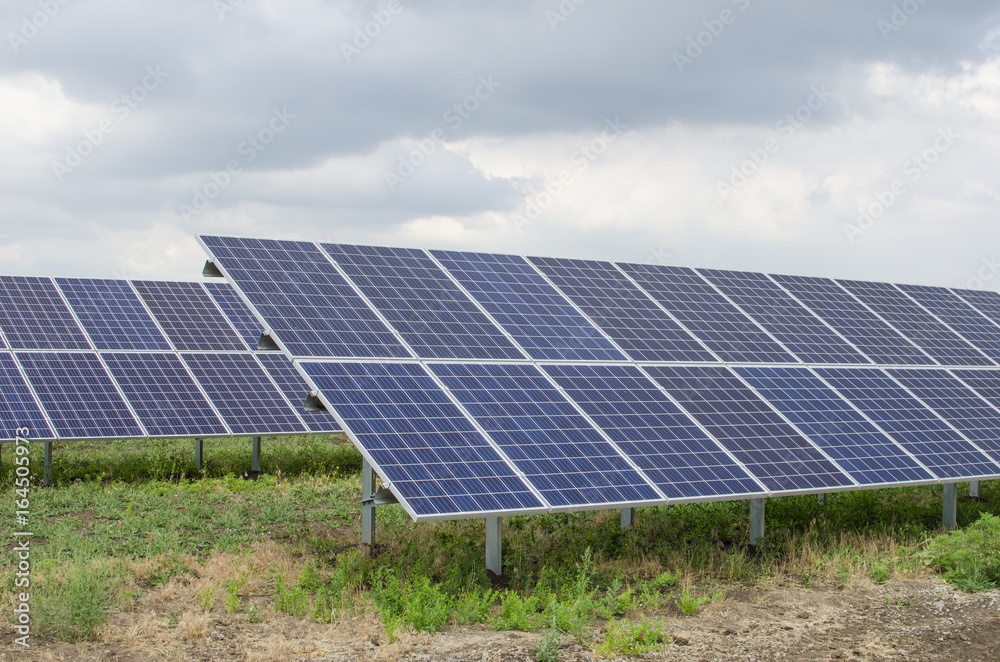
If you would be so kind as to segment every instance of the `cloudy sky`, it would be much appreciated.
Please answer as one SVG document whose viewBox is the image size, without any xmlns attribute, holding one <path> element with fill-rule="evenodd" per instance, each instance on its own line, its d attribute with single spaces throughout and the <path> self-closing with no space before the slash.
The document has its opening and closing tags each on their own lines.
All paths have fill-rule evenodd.
<svg viewBox="0 0 1000 662">
<path fill-rule="evenodd" d="M 197 279 L 203 257 L 193 235 L 208 233 L 596 258 L 1000 289 L 1000 2 L 720 0 L 697 2 L 581 0 L 429 1 L 263 0 L 5 0 L 0 6 L 5 42 L 0 48 L 0 256 L 5 274 Z"/>
</svg>

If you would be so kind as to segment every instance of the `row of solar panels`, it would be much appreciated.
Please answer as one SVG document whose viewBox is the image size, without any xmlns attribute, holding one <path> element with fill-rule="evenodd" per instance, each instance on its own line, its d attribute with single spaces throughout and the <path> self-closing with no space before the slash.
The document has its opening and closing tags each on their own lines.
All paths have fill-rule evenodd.
<svg viewBox="0 0 1000 662">
<path fill-rule="evenodd" d="M 393 359 L 606 361 L 895 365 L 997 366 L 1000 361 L 1000 293 L 664 266 L 472 253 L 202 236 L 203 244 L 269 325 L 290 356 Z"/>
<path fill-rule="evenodd" d="M 234 283 L 354 441 L 415 520 L 646 505 L 980 479 L 1000 476 L 1000 376 L 988 338 L 1000 335 L 1000 298 L 997 294 L 643 265 L 251 239 L 200 237 L 218 269 Z"/>
<path fill-rule="evenodd" d="M 27 427 L 30 439 L 76 439 L 283 434 L 339 431 L 336 421 L 326 412 L 308 412 L 302 407 L 311 389 L 281 352 L 254 352 L 263 329 L 229 284 L 25 277 L 0 276 L 0 439 L 12 440 L 18 428 Z"/>
</svg>

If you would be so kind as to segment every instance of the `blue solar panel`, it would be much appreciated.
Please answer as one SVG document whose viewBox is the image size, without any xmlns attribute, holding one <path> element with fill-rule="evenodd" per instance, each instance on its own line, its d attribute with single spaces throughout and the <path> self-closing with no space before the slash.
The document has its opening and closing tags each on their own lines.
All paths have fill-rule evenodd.
<svg viewBox="0 0 1000 662">
<path fill-rule="evenodd" d="M 768 404 L 736 377 L 730 369 L 720 366 L 683 367 L 679 366 L 659 366 L 643 368 L 678 401 L 680 405 L 772 491 L 811 490 L 852 486 L 852 481 L 773 410 Z"/>
<path fill-rule="evenodd" d="M 869 360 L 861 354 L 806 308 L 783 290 L 765 274 L 747 272 L 700 269 L 698 271 L 774 337 L 804 361 L 812 363 L 869 364 Z"/>
<path fill-rule="evenodd" d="M 234 434 L 284 434 L 308 432 L 262 368 L 249 354 L 181 354 L 184 360 L 227 424 Z"/>
<path fill-rule="evenodd" d="M 898 287 L 981 351 L 992 359 L 1000 361 L 1000 327 L 970 305 L 949 289 L 942 287 L 899 285 Z"/>
<path fill-rule="evenodd" d="M 172 348 L 126 280 L 59 278 L 55 281 L 97 350 L 168 350 Z"/>
<path fill-rule="evenodd" d="M 404 358 L 411 355 L 372 310 L 337 271 L 323 252 L 314 243 L 201 236 L 201 240 L 216 258 L 216 262 L 235 283 L 293 356 L 360 357 Z"/>
<path fill-rule="evenodd" d="M 146 435 L 135 420 L 114 384 L 95 354 L 63 353 L 25 353 L 16 356 L 41 403 L 60 437 L 85 439 L 142 437 Z"/>
<path fill-rule="evenodd" d="M 609 262 L 531 257 L 527 258 L 633 359 L 647 361 L 717 361 L 698 342 L 617 269 Z"/>
<path fill-rule="evenodd" d="M 593 324 L 582 315 L 521 256 L 446 251 L 430 251 L 434 256 L 490 314 L 535 360 L 628 360 Z"/>
<path fill-rule="evenodd" d="M 332 257 L 417 354 L 423 358 L 460 359 L 521 359 L 524 355 L 469 298 L 424 252 L 420 250 L 332 244 L 321 244 L 322 248 Z"/>
<path fill-rule="evenodd" d="M 304 369 L 333 407 L 354 439 L 362 448 L 382 477 L 412 513 L 419 517 L 428 517 L 497 512 L 540 511 L 546 508 L 420 365 L 414 364 L 347 363 L 301 363 Z"/>
<path fill-rule="evenodd" d="M 961 432 L 994 460 L 1000 462 L 1000 413 L 992 406 L 948 371 L 939 369 L 889 369 L 889 374 L 954 427 Z"/>
<path fill-rule="evenodd" d="M 815 372 L 875 422 L 895 440 L 939 477 L 958 479 L 1000 474 L 1000 466 L 995 465 L 981 452 L 904 389 L 880 368 L 816 368 Z"/>
<path fill-rule="evenodd" d="M 233 286 L 226 282 L 205 282 L 204 285 L 212 298 L 235 328 L 247 346 L 252 350 L 256 350 L 261 336 L 264 330 L 260 322 L 238 294 Z"/>
<path fill-rule="evenodd" d="M 534 366 L 502 364 L 473 365 L 459 364 L 433 364 L 429 367 L 439 376 L 447 387 L 553 507 L 596 507 L 632 503 L 636 504 L 662 502 L 661 498 L 631 466 Z"/>
<path fill-rule="evenodd" d="M 1000 372 L 989 370 L 961 369 L 956 369 L 951 372 L 953 374 L 996 408 L 1000 409 Z"/>
<path fill-rule="evenodd" d="M 133 281 L 134 286 L 175 347 L 181 351 L 240 351 L 246 349 L 222 314 L 199 284 L 190 282 Z"/>
<path fill-rule="evenodd" d="M 891 284 L 844 280 L 837 282 L 851 292 L 876 313 L 939 362 L 945 365 L 996 365 L 953 331 L 936 319 L 899 289 Z"/>
<path fill-rule="evenodd" d="M 855 410 L 840 396 L 806 368 L 792 367 L 736 367 L 735 371 L 831 457 L 859 483 L 869 485 L 934 480 L 934 476 L 907 454 L 890 438 Z"/>
<path fill-rule="evenodd" d="M 323 411 L 308 411 L 303 407 L 307 397 L 311 393 L 311 388 L 296 370 L 287 357 L 282 353 L 260 353 L 255 356 L 270 376 L 278 386 L 312 432 L 340 432 L 340 426 L 329 412 Z"/>
<path fill-rule="evenodd" d="M 181 436 L 226 435 L 230 433 L 219 419 L 185 368 L 179 357 L 174 354 L 136 353 L 103 353 L 102 358 L 141 422 L 150 436 Z"/>
<path fill-rule="evenodd" d="M 617 365 L 589 366 L 574 365 L 564 366 L 547 365 L 542 368 L 551 375 L 559 385 L 669 498 L 689 498 L 760 494 L 764 491 L 758 483 L 685 414 L 644 374 L 637 367 Z"/>
<path fill-rule="evenodd" d="M 953 289 L 952 291 L 976 309 L 995 323 L 1000 325 L 1000 293 L 987 290 L 979 290 Z"/>
<path fill-rule="evenodd" d="M 13 359 L 10 353 L 0 353 L 0 439 L 12 440 L 18 437 L 18 428 L 27 428 L 27 432 L 21 431 L 20 436 L 32 440 L 41 439 L 50 439 L 54 436 L 38 404 Z"/>
<path fill-rule="evenodd" d="M 46 278 L 0 276 L 0 326 L 12 349 L 54 349 L 58 350 L 77 349 L 85 350 L 92 349 L 87 339 L 77 324 L 52 281 Z"/>
<path fill-rule="evenodd" d="M 824 278 L 772 275 L 774 279 L 876 363 L 894 365 L 934 365 L 933 360 L 910 341 L 866 308 L 833 280 Z"/>
<path fill-rule="evenodd" d="M 624 264 L 617 265 L 626 272 L 690 331 L 724 361 L 796 363 L 796 359 L 773 340 L 753 321 L 720 294 L 693 269 L 658 265 Z"/>
</svg>

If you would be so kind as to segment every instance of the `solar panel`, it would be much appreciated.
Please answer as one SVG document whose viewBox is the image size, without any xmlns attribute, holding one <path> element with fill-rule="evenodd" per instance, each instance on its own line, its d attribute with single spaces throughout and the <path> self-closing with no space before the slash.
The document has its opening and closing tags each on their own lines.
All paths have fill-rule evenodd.
<svg viewBox="0 0 1000 662">
<path fill-rule="evenodd" d="M 359 357 L 403 358 L 411 355 L 372 310 L 337 271 L 323 252 L 312 243 L 202 236 L 201 240 L 216 260 L 216 264 L 231 278 L 293 356 Z"/>
<path fill-rule="evenodd" d="M 941 363 L 945 365 L 996 365 L 946 326 L 932 316 L 892 284 L 844 280 L 837 281 L 887 322 Z"/>
<path fill-rule="evenodd" d="M 1000 361 L 1000 326 L 994 323 L 949 289 L 941 287 L 899 285 L 898 287 L 970 343 L 992 359 Z"/>
<path fill-rule="evenodd" d="M 303 433 L 308 431 L 301 422 L 253 356 L 249 354 L 182 354 L 182 357 L 233 433 L 250 435 Z"/>
<path fill-rule="evenodd" d="M 60 438 L 87 439 L 144 437 L 145 433 L 136 422 L 124 401 L 96 355 L 92 353 L 47 353 L 21 352 L 16 357 Z"/>
<path fill-rule="evenodd" d="M 312 432 L 340 432 L 340 426 L 329 412 L 323 411 L 306 411 L 303 405 L 312 390 L 283 353 L 273 353 L 259 353 L 255 355 L 257 359 L 278 386 Z"/>
<path fill-rule="evenodd" d="M 225 318 L 199 283 L 187 282 L 133 281 L 134 286 L 175 347 L 181 351 L 240 351 L 246 348 Z"/>
<path fill-rule="evenodd" d="M 910 394 L 880 368 L 815 368 L 815 372 L 876 423 L 896 441 L 940 478 L 967 479 L 1000 474 L 1000 467 L 991 462 L 985 455 Z"/>
<path fill-rule="evenodd" d="M 48 278 L 0 276 L 0 325 L 11 348 L 18 349 L 89 350 L 91 346 L 70 312 L 52 281 Z"/>
<path fill-rule="evenodd" d="M 531 257 L 527 258 L 634 360 L 649 361 L 717 361 L 695 339 L 634 284 L 609 262 Z"/>
<path fill-rule="evenodd" d="M 54 435 L 45 418 L 39 405 L 20 372 L 10 353 L 0 353 L 0 440 L 14 440 L 18 434 L 18 429 L 27 428 L 27 432 L 22 432 L 21 437 L 29 439 L 52 439 Z"/>
<path fill-rule="evenodd" d="M 544 369 L 558 384 L 654 483 L 667 497 L 675 499 L 732 496 L 760 495 L 763 491 L 760 485 L 662 392 L 650 379 L 635 366 L 615 365 L 588 366 L 584 365 L 545 365 Z"/>
<path fill-rule="evenodd" d="M 493 512 L 509 514 L 545 511 L 545 506 L 419 364 L 347 363 L 322 363 L 304 362 L 300 364 L 333 407 L 348 432 L 414 518 L 434 518 L 483 515 Z"/>
<path fill-rule="evenodd" d="M 541 494 L 555 508 L 597 508 L 623 504 L 662 503 L 663 499 L 599 432 L 592 427 L 551 383 L 531 364 L 430 364 L 430 368 Z"/>
<path fill-rule="evenodd" d="M 762 399 L 742 382 L 730 369 L 720 366 L 655 366 L 642 368 L 671 394 L 677 402 L 771 491 L 815 490 L 852 486 L 853 482 L 825 456 L 783 419 Z"/>
<path fill-rule="evenodd" d="M 797 363 L 796 359 L 773 340 L 753 321 L 720 294 L 693 269 L 660 265 L 622 264 L 618 265 L 691 332 L 725 362 L 760 362 Z"/>
<path fill-rule="evenodd" d="M 876 363 L 894 365 L 933 365 L 934 361 L 924 352 L 866 308 L 833 280 L 825 278 L 772 275 L 770 276 Z"/>
<path fill-rule="evenodd" d="M 952 291 L 996 324 L 1000 325 L 1000 293 L 987 290 L 979 290 L 953 289 Z"/>
<path fill-rule="evenodd" d="M 229 433 L 187 371 L 177 355 L 163 353 L 103 353 L 102 358 L 149 435 L 159 437 L 225 435 Z"/>
<path fill-rule="evenodd" d="M 248 348 L 256 350 L 261 336 L 264 330 L 260 322 L 231 285 L 226 282 L 205 282 L 203 284 L 212 298 L 235 328 Z"/>
<path fill-rule="evenodd" d="M 972 441 L 995 461 L 1000 461 L 1000 413 L 971 389 L 946 370 L 936 369 L 890 369 L 888 373 L 924 403 Z"/>
<path fill-rule="evenodd" d="M 860 484 L 871 485 L 934 480 L 934 476 L 905 452 L 890 438 L 858 412 L 807 368 L 793 367 L 738 367 L 733 369 L 762 396 L 783 414 L 832 458 Z"/>
<path fill-rule="evenodd" d="M 519 256 L 449 251 L 430 251 L 433 255 L 519 344 L 533 359 L 552 360 L 626 360 L 625 356 L 588 320 L 532 267 L 524 258 Z"/>
<path fill-rule="evenodd" d="M 423 358 L 456 359 L 520 359 L 524 356 L 501 331 L 431 259 L 420 250 L 332 244 L 321 244 L 322 249 L 332 257 L 371 302 L 400 334 L 417 355 Z"/>
<path fill-rule="evenodd" d="M 802 360 L 809 363 L 870 364 L 869 360 L 850 345 L 800 303 L 788 294 L 764 274 L 747 272 L 699 269 L 699 273 L 707 279 L 740 308 Z"/>
<path fill-rule="evenodd" d="M 1000 409 L 1000 372 L 988 370 L 964 369 L 954 369 L 952 373 L 995 407 Z"/>
<path fill-rule="evenodd" d="M 57 278 L 56 283 L 96 348 L 100 350 L 169 350 L 173 349 L 159 330 L 140 300 L 126 280 Z"/>
</svg>

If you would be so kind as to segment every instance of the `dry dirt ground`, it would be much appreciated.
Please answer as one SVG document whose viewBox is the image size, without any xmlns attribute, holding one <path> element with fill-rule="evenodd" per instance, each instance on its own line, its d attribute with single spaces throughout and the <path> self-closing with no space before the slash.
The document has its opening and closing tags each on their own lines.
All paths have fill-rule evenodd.
<svg viewBox="0 0 1000 662">
<path fill-rule="evenodd" d="M 635 658 L 651 660 L 764 662 L 770 660 L 809 661 L 830 659 L 905 662 L 1000 661 L 1000 591 L 970 595 L 954 590 L 934 576 L 899 578 L 882 585 L 731 589 L 692 617 L 661 616 L 672 642 L 663 650 Z M 30 651 L 13 651 L 10 632 L 4 632 L 2 660 L 88 660 L 142 662 L 157 660 L 308 660 L 334 662 L 361 660 L 463 661 L 488 662 L 534 660 L 540 633 L 496 632 L 487 626 L 466 626 L 435 634 L 402 634 L 398 642 L 388 642 L 374 613 L 346 624 L 324 625 L 267 612 L 261 623 L 246 623 L 225 613 L 189 611 L 169 615 L 171 595 L 169 584 L 161 593 L 151 594 L 135 612 L 113 614 L 99 641 L 72 645 L 34 640 Z M 594 660 L 602 658 L 569 636 L 563 636 L 559 660 Z M 602 622 L 592 636 L 599 639 Z"/>
</svg>

